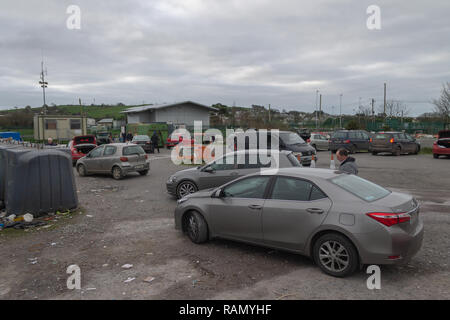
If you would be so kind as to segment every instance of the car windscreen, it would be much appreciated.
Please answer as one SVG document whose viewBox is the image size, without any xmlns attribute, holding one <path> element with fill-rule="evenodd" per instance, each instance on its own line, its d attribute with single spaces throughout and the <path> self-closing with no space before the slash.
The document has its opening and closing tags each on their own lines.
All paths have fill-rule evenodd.
<svg viewBox="0 0 450 320">
<path fill-rule="evenodd" d="M 284 143 L 284 144 L 288 145 L 301 144 L 305 144 L 305 141 L 297 134 L 292 132 L 282 133 L 279 133 L 280 138 Z"/>
<path fill-rule="evenodd" d="M 94 144 L 95 142 L 95 138 L 92 136 L 79 136 L 74 138 L 74 144 Z"/>
<path fill-rule="evenodd" d="M 139 154 L 145 154 L 145 152 L 142 148 L 141 146 L 128 146 L 123 148 L 123 154 L 124 156 L 128 155 Z"/>
<path fill-rule="evenodd" d="M 345 138 L 347 137 L 347 133 L 345 132 L 335 132 L 334 134 L 333 132 L 332 138 L 339 139 L 339 138 L 343 139 L 341 138 Z"/>
<path fill-rule="evenodd" d="M 384 140 L 389 138 L 389 135 L 385 134 L 376 134 L 374 138 L 375 139 L 380 140 Z"/>
<path fill-rule="evenodd" d="M 354 175 L 342 174 L 337 177 L 330 180 L 333 184 L 338 186 L 356 196 L 366 201 L 371 202 L 383 198 L 389 194 L 390 194 L 390 191 L 376 184 L 364 179 Z"/>
</svg>

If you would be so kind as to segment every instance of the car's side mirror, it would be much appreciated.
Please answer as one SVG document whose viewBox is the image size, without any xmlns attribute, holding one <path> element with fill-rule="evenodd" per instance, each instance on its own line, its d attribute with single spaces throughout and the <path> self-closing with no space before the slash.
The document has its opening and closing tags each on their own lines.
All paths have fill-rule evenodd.
<svg viewBox="0 0 450 320">
<path fill-rule="evenodd" d="M 218 189 L 214 191 L 212 195 L 212 198 L 221 198 L 222 196 L 222 189 Z"/>
<path fill-rule="evenodd" d="M 209 166 L 205 168 L 204 167 L 203 171 L 209 173 L 213 173 L 216 171 L 210 166 Z"/>
</svg>

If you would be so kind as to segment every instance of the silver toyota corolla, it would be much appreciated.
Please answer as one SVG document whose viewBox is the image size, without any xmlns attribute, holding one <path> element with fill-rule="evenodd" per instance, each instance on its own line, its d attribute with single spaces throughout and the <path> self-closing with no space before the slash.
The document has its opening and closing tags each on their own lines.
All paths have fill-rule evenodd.
<svg viewBox="0 0 450 320">
<path fill-rule="evenodd" d="M 214 238 L 223 238 L 245 242 L 298 253 L 311 257 L 320 268 L 328 274 L 339 277 L 347 276 L 365 264 L 401 264 L 410 260 L 420 249 L 423 237 L 423 224 L 419 216 L 419 204 L 412 196 L 391 191 L 357 176 L 326 169 L 287 168 L 262 172 L 232 181 L 218 188 L 201 191 L 187 196 L 179 200 L 175 213 L 175 227 L 185 232 L 194 243 L 201 243 Z"/>
</svg>

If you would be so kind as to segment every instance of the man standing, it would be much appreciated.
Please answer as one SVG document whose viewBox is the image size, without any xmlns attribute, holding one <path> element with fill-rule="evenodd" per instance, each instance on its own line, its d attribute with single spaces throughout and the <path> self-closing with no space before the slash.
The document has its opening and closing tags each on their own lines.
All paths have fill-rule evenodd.
<svg viewBox="0 0 450 320">
<path fill-rule="evenodd" d="M 358 168 L 356 164 L 355 158 L 349 156 L 348 150 L 344 148 L 340 148 L 336 153 L 337 160 L 341 162 L 339 169 L 341 171 L 347 172 L 348 173 L 357 175 L 358 173 Z"/>
<path fill-rule="evenodd" d="M 131 132 L 128 132 L 127 136 L 126 137 L 126 142 L 131 142 L 133 140 L 133 136 Z"/>
<path fill-rule="evenodd" d="M 151 138 L 152 143 L 153 147 L 153 150 L 157 149 L 158 151 L 158 153 L 160 153 L 159 146 L 159 138 L 155 130 Z"/>
</svg>

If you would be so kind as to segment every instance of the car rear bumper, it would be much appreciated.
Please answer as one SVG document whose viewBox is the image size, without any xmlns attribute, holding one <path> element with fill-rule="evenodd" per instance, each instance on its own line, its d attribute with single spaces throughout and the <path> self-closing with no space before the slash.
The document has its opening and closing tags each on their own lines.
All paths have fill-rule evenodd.
<svg viewBox="0 0 450 320">
<path fill-rule="evenodd" d="M 369 149 L 372 152 L 387 152 L 391 153 L 395 151 L 394 150 L 392 146 L 370 146 Z"/>
<path fill-rule="evenodd" d="M 361 234 L 357 235 L 360 250 L 361 263 L 364 264 L 393 265 L 398 264 L 400 265 L 409 262 L 414 255 L 419 251 L 422 245 L 424 232 L 423 223 L 419 221 L 414 233 L 409 234 L 399 229 L 394 232 L 379 232 L 379 231 L 366 234 Z"/>
<path fill-rule="evenodd" d="M 123 173 L 136 172 L 141 171 L 150 170 L 150 166 L 148 160 L 145 164 L 133 165 L 130 164 L 130 165 L 123 164 L 121 168 L 122 169 Z M 140 167 L 141 166 L 143 167 Z"/>
</svg>

